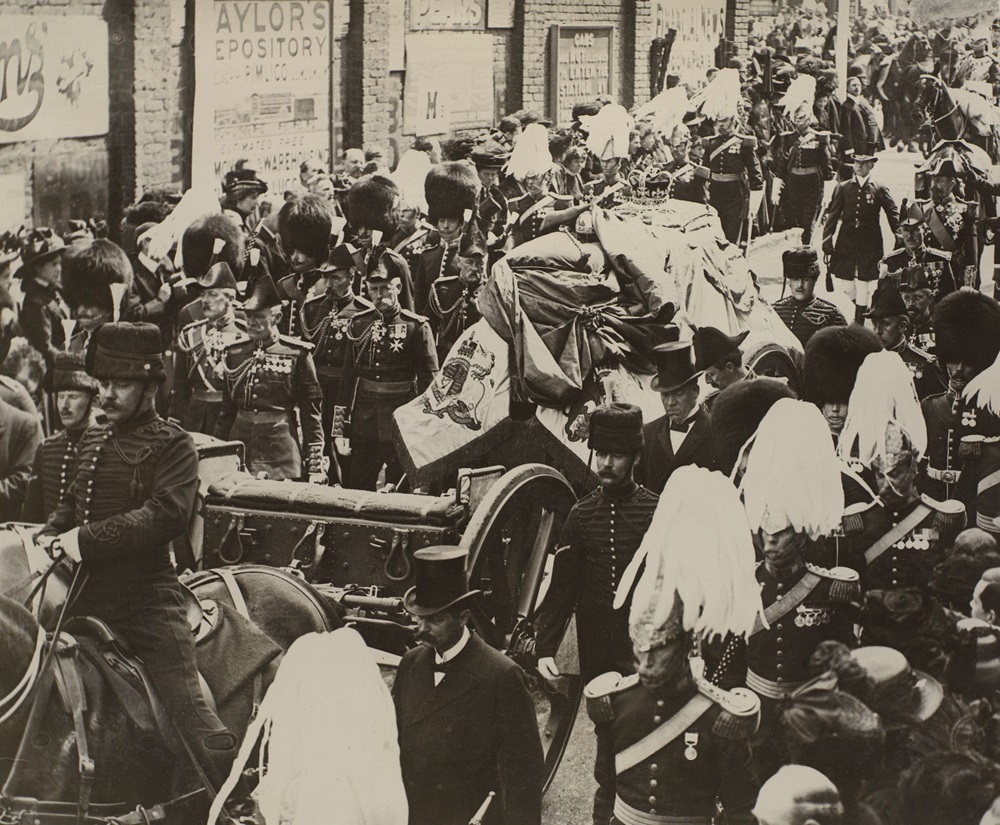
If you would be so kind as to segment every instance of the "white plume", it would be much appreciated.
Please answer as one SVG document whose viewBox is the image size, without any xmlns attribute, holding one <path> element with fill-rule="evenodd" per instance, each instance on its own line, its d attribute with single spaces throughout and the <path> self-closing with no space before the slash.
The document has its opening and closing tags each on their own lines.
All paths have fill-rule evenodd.
<svg viewBox="0 0 1000 825">
<path fill-rule="evenodd" d="M 738 117 L 742 96 L 741 83 L 738 69 L 726 68 L 720 70 L 712 80 L 690 100 L 690 108 L 701 112 L 705 117 L 716 120 L 729 117 Z"/>
<path fill-rule="evenodd" d="M 584 116 L 580 118 L 581 125 L 588 133 L 586 143 L 591 152 L 600 159 L 625 158 L 629 155 L 630 134 L 634 127 L 634 121 L 625 108 L 618 104 L 607 104 L 594 116 Z"/>
<path fill-rule="evenodd" d="M 525 127 L 514 147 L 505 167 L 506 172 L 511 175 L 517 180 L 522 181 L 526 178 L 544 174 L 552 170 L 553 164 L 548 144 L 548 130 L 542 125 L 535 122 Z"/>
<path fill-rule="evenodd" d="M 688 97 L 685 89 L 679 85 L 661 92 L 651 100 L 639 108 L 635 113 L 635 121 L 646 120 L 650 125 L 654 129 L 665 138 L 669 139 L 675 128 L 683 123 L 683 119 L 689 109 Z"/>
<path fill-rule="evenodd" d="M 1000 353 L 993 364 L 970 381 L 963 391 L 963 397 L 968 403 L 973 404 L 996 415 L 1000 415 Z"/>
<path fill-rule="evenodd" d="M 791 116 L 805 106 L 811 111 L 815 101 L 816 78 L 807 74 L 801 74 L 789 82 L 788 88 L 780 100 L 779 105 L 783 106 L 787 114 Z"/>
<path fill-rule="evenodd" d="M 399 188 L 402 204 L 417 211 L 421 214 L 426 215 L 428 209 L 424 191 L 425 179 L 432 166 L 429 156 L 426 152 L 411 148 L 403 154 L 395 170 L 390 176 Z"/>
</svg>

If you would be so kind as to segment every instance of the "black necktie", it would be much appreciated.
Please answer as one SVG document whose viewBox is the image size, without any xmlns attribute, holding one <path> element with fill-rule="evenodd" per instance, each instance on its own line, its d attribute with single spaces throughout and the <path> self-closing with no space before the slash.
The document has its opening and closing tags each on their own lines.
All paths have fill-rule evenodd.
<svg viewBox="0 0 1000 825">
<path fill-rule="evenodd" d="M 434 670 L 435 673 L 440 673 L 445 674 L 449 672 L 453 667 L 454 659 L 443 662 L 436 662 Z"/>
<path fill-rule="evenodd" d="M 670 424 L 671 431 L 687 434 L 694 420 L 689 418 L 682 422 L 676 424 L 672 422 Z"/>
</svg>

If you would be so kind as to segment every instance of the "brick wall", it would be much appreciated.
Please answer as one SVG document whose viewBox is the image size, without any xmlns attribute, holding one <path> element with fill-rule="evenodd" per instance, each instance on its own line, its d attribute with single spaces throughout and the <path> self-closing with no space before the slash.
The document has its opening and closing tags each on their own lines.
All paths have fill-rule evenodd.
<svg viewBox="0 0 1000 825">
<path fill-rule="evenodd" d="M 347 64 L 344 68 L 345 94 L 345 147 L 372 146 L 388 147 L 391 97 L 393 87 L 390 78 L 387 43 L 389 32 L 389 0 L 350 0 L 350 29 L 346 44 Z"/>
</svg>

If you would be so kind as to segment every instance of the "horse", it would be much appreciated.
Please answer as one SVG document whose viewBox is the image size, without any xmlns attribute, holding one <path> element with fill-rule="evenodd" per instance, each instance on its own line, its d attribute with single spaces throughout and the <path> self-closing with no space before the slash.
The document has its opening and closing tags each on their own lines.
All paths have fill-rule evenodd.
<svg viewBox="0 0 1000 825">
<path fill-rule="evenodd" d="M 997 127 L 1000 122 L 1000 113 L 995 105 L 974 93 L 948 87 L 937 74 L 924 72 L 916 81 L 915 110 L 931 128 L 933 143 L 943 140 L 963 140 L 983 148 L 994 162 L 998 161 L 996 134 Z"/>
<path fill-rule="evenodd" d="M 101 822 L 137 809 L 166 804 L 171 822 L 203 819 L 208 800 L 191 801 L 197 792 L 177 785 L 193 772 L 188 765 L 177 765 L 164 737 L 172 735 L 148 703 L 137 666 L 88 619 L 72 620 L 54 643 L 48 643 L 34 615 L 16 599 L 0 593 L 0 779 L 4 784 L 0 816 L 26 817 L 43 821 L 82 813 L 81 823 Z M 198 642 L 199 664 L 217 705 L 218 714 L 238 739 L 243 737 L 253 713 L 276 672 L 283 652 L 301 635 L 332 630 L 343 624 L 328 603 L 299 577 L 274 568 L 245 565 L 220 574 L 210 571 L 192 576 L 186 584 L 198 598 L 211 627 Z M 23 561 L 12 562 L 24 545 L 9 531 L 0 531 L 0 571 L 18 567 Z"/>
</svg>

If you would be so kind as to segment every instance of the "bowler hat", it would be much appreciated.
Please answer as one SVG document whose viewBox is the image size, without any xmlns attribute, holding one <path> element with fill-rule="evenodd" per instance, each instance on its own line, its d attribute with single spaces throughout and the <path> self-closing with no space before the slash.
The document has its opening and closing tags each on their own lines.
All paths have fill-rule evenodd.
<svg viewBox="0 0 1000 825">
<path fill-rule="evenodd" d="M 668 392 L 679 388 L 695 380 L 700 375 L 702 371 L 696 370 L 693 357 L 692 345 L 690 341 L 678 341 L 657 346 L 653 351 L 653 359 L 657 369 L 657 373 L 652 382 L 652 389 L 659 392 Z"/>
<path fill-rule="evenodd" d="M 632 404 L 616 402 L 596 409 L 590 416 L 588 445 L 590 449 L 599 452 L 628 454 L 641 450 L 643 443 L 642 427 L 643 423 L 641 408 Z"/>
<path fill-rule="evenodd" d="M 276 307 L 282 305 L 282 299 L 276 288 L 273 279 L 270 274 L 264 274 L 255 280 L 250 293 L 242 305 L 243 310 L 247 312 L 259 311 Z"/>
<path fill-rule="evenodd" d="M 86 372 L 84 353 L 80 352 L 57 352 L 54 357 L 53 367 L 50 382 L 50 390 L 55 393 L 65 390 L 81 390 L 93 393 L 100 389 L 99 382 Z"/>
<path fill-rule="evenodd" d="M 34 267 L 60 255 L 65 251 L 65 244 L 62 238 L 50 228 L 40 227 L 30 231 L 25 238 L 21 250 L 21 266 L 13 275 L 17 278 L 24 278 L 34 272 Z"/>
<path fill-rule="evenodd" d="M 785 250 L 782 255 L 783 273 L 785 278 L 807 278 L 818 279 L 820 273 L 817 254 L 816 250 L 809 247 L 801 247 Z"/>
<path fill-rule="evenodd" d="M 693 343 L 695 355 L 695 370 L 703 371 L 727 358 L 741 363 L 742 355 L 739 348 L 749 334 L 749 329 L 732 337 L 713 327 L 701 327 L 694 330 Z"/>
<path fill-rule="evenodd" d="M 88 342 L 85 358 L 86 371 L 99 381 L 114 380 L 153 380 L 162 382 L 166 379 L 159 327 L 149 323 L 118 322 L 102 324 L 95 329 Z"/>
<path fill-rule="evenodd" d="M 941 683 L 929 675 L 913 669 L 904 654 L 893 648 L 880 646 L 869 646 L 853 650 L 851 655 L 864 669 L 874 682 L 876 694 L 871 707 L 880 717 L 886 730 L 900 729 L 926 721 L 936 712 L 945 695 Z"/>
<path fill-rule="evenodd" d="M 470 600 L 482 591 L 469 589 L 466 565 L 468 552 L 454 545 L 439 545 L 418 550 L 413 555 L 414 562 L 415 584 L 404 595 L 403 606 L 411 615 L 428 616 Z"/>
<path fill-rule="evenodd" d="M 204 289 L 230 289 L 234 291 L 237 289 L 237 284 L 231 269 L 225 261 L 214 264 L 198 281 L 199 285 Z"/>
<path fill-rule="evenodd" d="M 883 319 L 896 316 L 907 316 L 907 309 L 898 289 L 894 284 L 887 280 L 881 283 L 872 296 L 870 309 L 865 313 L 866 317 L 873 319 Z"/>
</svg>

